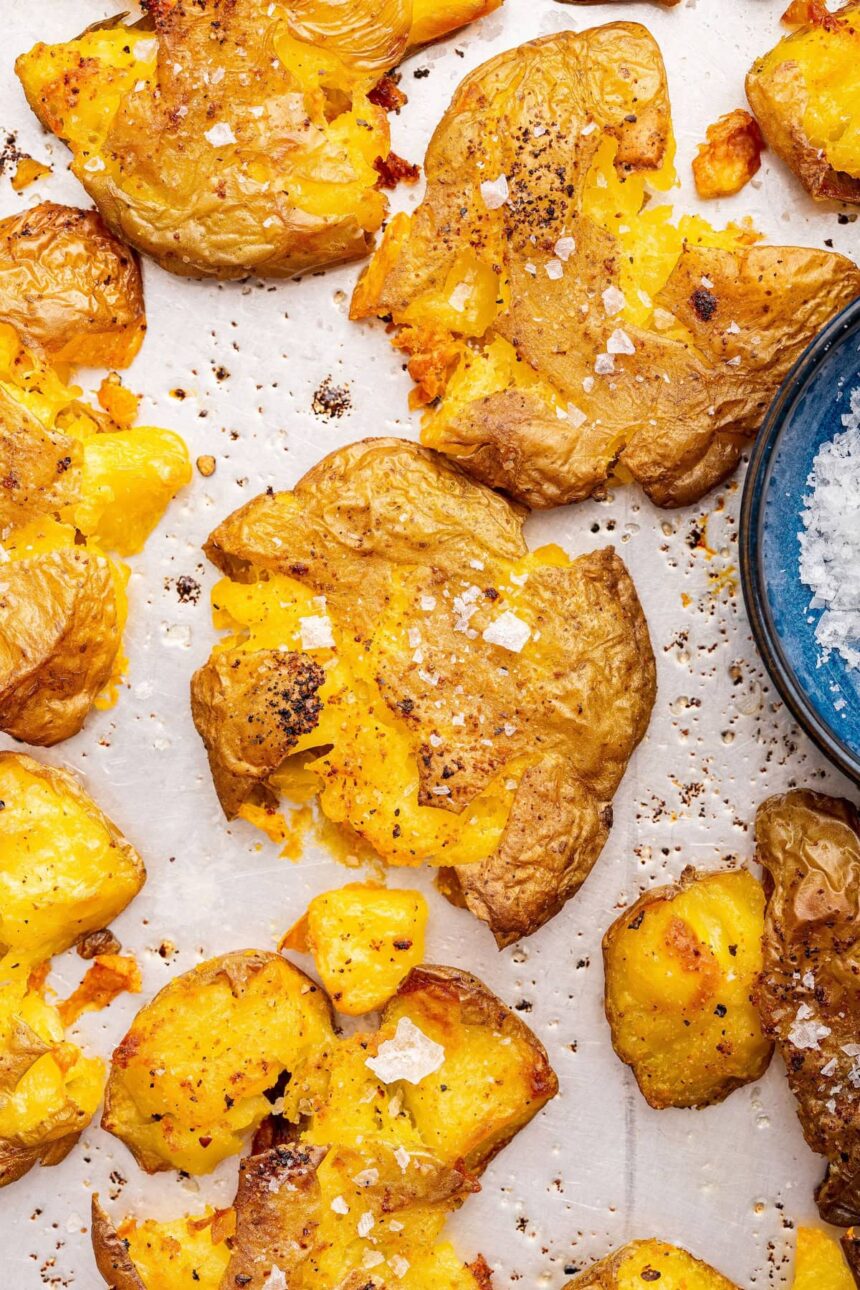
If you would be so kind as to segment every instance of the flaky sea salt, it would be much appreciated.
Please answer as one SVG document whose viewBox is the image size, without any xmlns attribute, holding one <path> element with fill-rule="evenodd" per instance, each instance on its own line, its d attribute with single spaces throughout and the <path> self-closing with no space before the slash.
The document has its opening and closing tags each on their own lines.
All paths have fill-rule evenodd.
<svg viewBox="0 0 860 1290">
<path fill-rule="evenodd" d="M 626 332 L 620 328 L 616 328 L 607 341 L 607 352 L 610 354 L 619 354 L 630 355 L 635 354 L 635 346 L 632 340 Z"/>
<path fill-rule="evenodd" d="M 815 628 L 815 635 L 822 651 L 822 662 L 826 662 L 833 650 L 837 651 L 850 668 L 860 668 L 860 391 L 859 387 L 850 395 L 850 411 L 842 416 L 843 432 L 820 447 L 807 480 L 808 494 L 804 497 L 803 530 L 798 535 L 800 546 L 800 578 L 813 593 L 809 609 L 824 609 Z"/>
<path fill-rule="evenodd" d="M 364 1064 L 384 1083 L 388 1084 L 402 1079 L 414 1085 L 440 1068 L 445 1058 L 445 1049 L 420 1030 L 408 1017 L 402 1017 L 398 1022 L 393 1038 L 379 1045 L 377 1056 L 368 1058 Z"/>
<path fill-rule="evenodd" d="M 810 1006 L 802 1003 L 799 1008 L 794 1022 L 788 1033 L 788 1039 L 796 1048 L 804 1050 L 818 1049 L 820 1045 L 820 1040 L 832 1034 L 830 1028 L 814 1020 L 814 1014 Z"/>
<path fill-rule="evenodd" d="M 287 1290 L 287 1283 L 285 1273 L 276 1264 L 272 1268 L 267 1278 L 262 1284 L 261 1290 Z"/>
<path fill-rule="evenodd" d="M 327 615 L 310 615 L 299 619 L 300 638 L 303 650 L 326 648 L 333 648 L 335 643 L 332 632 L 332 624 Z"/>
<path fill-rule="evenodd" d="M 204 137 L 214 147 L 222 146 L 236 142 L 236 137 L 229 123 L 225 122 L 219 122 L 212 126 L 209 130 L 204 133 Z"/>
<path fill-rule="evenodd" d="M 506 175 L 500 174 L 496 180 L 482 182 L 480 186 L 481 197 L 486 207 L 491 210 L 500 209 L 509 199 L 509 187 Z"/>
<path fill-rule="evenodd" d="M 488 643 L 497 645 L 512 652 L 520 653 L 532 633 L 529 625 L 510 611 L 506 610 L 483 631 L 482 637 Z"/>
<path fill-rule="evenodd" d="M 625 307 L 626 303 L 626 299 L 623 292 L 616 285 L 611 285 L 602 292 L 603 305 L 607 316 L 613 316 L 621 312 Z"/>
</svg>

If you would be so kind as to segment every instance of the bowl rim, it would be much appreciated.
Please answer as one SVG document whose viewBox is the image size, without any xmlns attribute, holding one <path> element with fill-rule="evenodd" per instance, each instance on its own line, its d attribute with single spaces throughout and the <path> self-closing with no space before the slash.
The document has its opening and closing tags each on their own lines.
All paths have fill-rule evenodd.
<svg viewBox="0 0 860 1290">
<path fill-rule="evenodd" d="M 772 456 L 788 414 L 803 390 L 835 343 L 860 324 L 860 300 L 859 296 L 837 314 L 814 338 L 796 361 L 783 381 L 767 412 L 753 446 L 743 487 L 739 527 L 739 559 L 743 597 L 755 642 L 766 668 L 782 699 L 800 726 L 826 756 L 856 783 L 860 784 L 860 751 L 854 752 L 820 716 L 811 703 L 784 651 L 773 621 L 766 593 L 760 552 L 763 521 L 764 483 Z"/>
</svg>

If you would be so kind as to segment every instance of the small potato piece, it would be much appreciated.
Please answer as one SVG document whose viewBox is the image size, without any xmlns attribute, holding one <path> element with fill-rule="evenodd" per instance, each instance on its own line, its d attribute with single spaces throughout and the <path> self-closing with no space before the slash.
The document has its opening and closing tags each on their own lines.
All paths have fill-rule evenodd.
<svg viewBox="0 0 860 1290">
<path fill-rule="evenodd" d="M 751 996 L 760 970 L 765 900 L 761 886 L 747 870 L 700 875 L 688 868 L 677 884 L 647 892 L 616 920 L 604 936 L 605 1006 L 617 1055 L 632 1068 L 647 1103 L 655 1108 L 703 1106 L 723 1100 L 733 1089 L 761 1077 L 769 1063 L 773 1046 L 764 1036 Z"/>
<path fill-rule="evenodd" d="M 797 1233 L 795 1264 L 792 1290 L 855 1290 L 854 1279 L 837 1241 L 825 1232 L 818 1229 L 799 1227 Z"/>
<path fill-rule="evenodd" d="M 569 1282 L 563 1290 L 644 1290 L 654 1281 L 661 1290 L 741 1290 L 737 1286 L 711 1267 L 681 1249 L 655 1238 L 630 1243 L 602 1260 Z"/>
<path fill-rule="evenodd" d="M 280 948 L 311 952 L 325 987 L 336 1009 L 347 1015 L 357 1016 L 380 1008 L 390 999 L 410 970 L 422 962 L 424 957 L 424 936 L 428 913 L 426 902 L 420 892 L 389 889 L 369 884 L 351 884 L 315 897 L 302 920 L 284 939 Z"/>
<path fill-rule="evenodd" d="M 736 109 L 720 118 L 716 123 L 707 128 L 706 143 L 699 145 L 698 154 L 691 163 L 697 191 L 700 198 L 713 198 L 729 196 L 739 192 L 760 169 L 760 157 L 765 144 L 759 128 L 753 117 L 746 110 Z"/>
<path fill-rule="evenodd" d="M 127 366 L 137 354 L 146 331 L 142 281 L 135 253 L 111 235 L 97 213 L 47 202 L 0 221 L 0 320 L 12 325 L 27 344 L 36 346 L 55 363 L 117 368 Z"/>
<path fill-rule="evenodd" d="M 87 933 L 104 928 L 127 906 L 145 882 L 145 870 L 139 855 L 117 828 L 99 809 L 71 773 L 44 765 L 24 755 L 0 751 L 0 915 L 0 945 L 19 962 L 34 966 L 68 948 Z"/>
<path fill-rule="evenodd" d="M 558 1082 L 541 1043 L 516 1015 L 503 1006 L 478 979 L 458 969 L 429 967 L 416 968 L 405 980 L 384 1013 L 378 1040 L 390 1038 L 402 1018 L 408 1018 L 422 1033 L 445 1048 L 442 1066 L 418 1083 L 398 1082 L 403 1102 L 425 1144 L 443 1163 L 463 1162 L 468 1170 L 478 1173 L 558 1091 Z"/>
<path fill-rule="evenodd" d="M 791 4 L 784 18 L 798 27 L 753 65 L 746 79 L 747 97 L 769 146 L 783 159 L 813 198 L 860 205 L 860 84 L 856 73 L 860 51 L 860 2 L 851 0 L 832 13 L 821 0 Z"/>
<path fill-rule="evenodd" d="M 860 1050 L 857 1045 L 860 1014 L 860 816 L 850 802 L 805 791 L 796 791 L 767 799 L 756 813 L 756 855 L 770 878 L 765 924 L 763 966 L 756 997 L 765 1033 L 779 1043 L 807 1144 L 829 1161 L 827 1175 L 815 1193 L 823 1221 L 844 1227 L 860 1221 Z"/>
<path fill-rule="evenodd" d="M 286 1070 L 291 1074 L 289 1096 L 292 1102 L 302 1097 L 304 1071 L 333 1041 L 329 1007 L 321 991 L 298 969 L 276 955 L 246 950 L 211 960 L 171 981 L 139 1014 L 114 1054 L 101 1125 L 125 1142 L 143 1169 L 150 1173 L 172 1168 L 198 1174 L 210 1172 L 223 1159 L 239 1150 L 248 1132 L 255 1129 L 272 1108 L 264 1095 Z"/>
<path fill-rule="evenodd" d="M 230 1257 L 222 1233 L 216 1241 L 216 1212 L 208 1207 L 202 1214 L 169 1221 L 146 1220 L 139 1223 L 127 1220 L 116 1229 L 95 1194 L 92 1203 L 92 1239 L 97 1267 L 112 1290 L 218 1290 Z"/>
</svg>

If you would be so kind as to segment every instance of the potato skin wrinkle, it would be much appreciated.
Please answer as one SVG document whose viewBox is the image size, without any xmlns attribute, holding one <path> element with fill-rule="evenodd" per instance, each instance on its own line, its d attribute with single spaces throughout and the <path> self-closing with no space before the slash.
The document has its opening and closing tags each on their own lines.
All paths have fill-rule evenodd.
<svg viewBox="0 0 860 1290">
<path fill-rule="evenodd" d="M 376 165 L 385 166 L 390 154 L 390 133 L 378 82 L 410 51 L 496 9 L 503 0 L 451 0 L 432 6 L 424 0 L 353 0 L 336 5 L 327 0 L 287 0 L 271 7 L 247 0 L 147 0 L 144 19 L 126 26 L 123 13 L 60 45 L 38 44 L 17 59 L 16 70 L 30 105 L 44 127 L 63 139 L 72 150 L 72 168 L 111 231 L 176 275 L 238 279 L 250 273 L 286 277 L 365 256 L 388 211 Z"/>
<path fill-rule="evenodd" d="M 761 886 L 747 870 L 702 874 L 688 868 L 677 884 L 648 891 L 616 920 L 604 936 L 605 1007 L 616 1052 L 632 1068 L 647 1103 L 656 1108 L 705 1106 L 723 1100 L 732 1090 L 764 1075 L 774 1047 L 764 1036 L 751 996 L 760 970 L 765 900 Z"/>
<path fill-rule="evenodd" d="M 822 1220 L 842 1228 L 860 1222 L 860 1064 L 856 1055 L 860 998 L 860 817 L 851 802 L 801 790 L 769 798 L 759 807 L 756 818 L 756 855 L 767 873 L 769 894 L 765 922 L 763 967 L 756 996 L 764 1030 L 780 1047 L 806 1143 L 829 1162 L 826 1176 L 815 1193 Z"/>
<path fill-rule="evenodd" d="M 369 439 L 338 450 L 310 470 L 290 492 L 259 496 L 226 519 L 212 534 L 204 550 L 226 577 L 213 590 L 216 624 L 231 632 L 192 679 L 192 715 L 208 752 L 214 783 L 226 815 L 264 824 L 282 797 L 296 802 L 317 794 L 324 816 L 391 865 L 433 864 L 444 869 L 444 890 L 488 924 L 501 947 L 539 928 L 577 891 L 598 857 L 611 823 L 611 801 L 632 751 L 645 733 L 655 696 L 655 670 L 647 625 L 626 567 L 611 548 L 572 559 L 555 545 L 529 552 L 522 533 L 523 512 L 436 453 L 397 439 Z"/>
<path fill-rule="evenodd" d="M 642 1290 L 653 1281 L 661 1290 L 742 1290 L 713 1268 L 683 1250 L 653 1237 L 647 1240 L 634 1241 L 611 1254 L 567 1283 L 563 1290 Z"/>
<path fill-rule="evenodd" d="M 405 353 L 415 385 L 411 403 L 425 409 L 421 441 L 450 455 L 472 476 L 535 509 L 604 496 L 608 487 L 635 480 L 659 507 L 689 506 L 732 473 L 791 365 L 828 319 L 860 294 L 860 270 L 849 259 L 828 251 L 762 245 L 748 222 L 717 231 L 698 215 L 672 220 L 669 206 L 648 201 L 648 188 L 666 193 L 674 181 L 674 143 L 665 67 L 656 41 L 643 25 L 619 21 L 580 32 L 559 32 L 497 55 L 464 79 L 430 141 L 425 160 L 426 196 L 413 214 L 396 214 L 352 295 L 351 317 L 390 320 L 394 346 Z"/>
<path fill-rule="evenodd" d="M 856 71 L 860 48 L 860 2 L 853 0 L 831 13 L 820 0 L 795 0 L 785 15 L 797 28 L 754 64 L 746 79 L 747 97 L 766 140 L 814 199 L 860 205 L 860 101 Z"/>
</svg>

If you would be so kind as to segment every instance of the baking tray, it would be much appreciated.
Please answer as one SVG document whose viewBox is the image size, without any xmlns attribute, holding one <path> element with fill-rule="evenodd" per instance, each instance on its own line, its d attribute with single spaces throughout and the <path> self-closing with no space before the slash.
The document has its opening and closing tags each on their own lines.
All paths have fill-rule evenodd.
<svg viewBox="0 0 860 1290">
<path fill-rule="evenodd" d="M 428 874 L 398 871 L 391 881 L 422 888 L 431 902 L 428 959 L 469 967 L 524 1016 L 545 1042 L 562 1085 L 559 1096 L 487 1170 L 482 1188 L 449 1223 L 462 1255 L 484 1252 L 500 1286 L 558 1287 L 574 1271 L 630 1238 L 656 1234 L 683 1244 L 750 1290 L 789 1282 L 794 1224 L 815 1219 L 812 1191 L 824 1165 L 805 1148 L 778 1057 L 765 1078 L 706 1111 L 650 1111 L 614 1054 L 602 1010 L 601 934 L 621 906 L 691 863 L 707 868 L 751 857 L 754 808 L 767 795 L 799 783 L 850 795 L 850 787 L 795 726 L 770 686 L 751 640 L 738 586 L 736 537 L 740 492 L 737 479 L 695 509 L 657 511 L 632 487 L 595 502 L 534 516 L 526 528 L 531 543 L 557 541 L 574 554 L 613 542 L 628 564 L 644 604 L 657 657 L 659 692 L 651 726 L 617 793 L 613 832 L 585 888 L 547 927 L 520 945 L 499 954 L 487 929 L 434 893 Z M 205 956 L 249 946 L 271 949 L 313 894 L 349 880 L 350 875 L 309 837 L 302 862 L 292 863 L 248 824 L 224 824 L 189 711 L 188 681 L 214 641 L 207 598 L 213 578 L 199 547 L 216 522 L 267 486 L 290 487 L 321 455 L 365 435 L 417 435 L 417 420 L 407 412 L 408 380 L 380 325 L 356 326 L 346 316 L 357 265 L 290 283 L 201 284 L 171 277 L 146 263 L 147 340 L 126 381 L 145 395 L 141 417 L 184 433 L 192 453 L 217 457 L 215 476 L 195 478 L 132 566 L 128 685 L 113 711 L 92 714 L 81 736 L 39 756 L 82 772 L 94 797 L 139 846 L 149 870 L 148 884 L 114 927 L 143 970 L 145 998 Z M 688 0 L 673 11 L 642 3 L 564 6 L 549 0 L 508 0 L 503 9 L 473 28 L 407 61 L 402 82 L 411 102 L 392 122 L 394 150 L 420 161 L 432 130 L 460 77 L 491 55 L 532 37 L 622 18 L 645 21 L 660 42 L 667 63 L 679 149 L 679 208 L 696 208 L 689 164 L 706 125 L 743 102 L 744 70 L 775 40 L 784 0 Z M 97 1189 L 116 1212 L 173 1216 L 211 1200 L 226 1205 L 232 1197 L 237 1161 L 202 1179 L 146 1178 L 116 1140 L 92 1126 L 62 1166 L 34 1171 L 0 1194 L 0 1288 L 100 1287 L 88 1242 L 89 1192 Z M 53 163 L 54 175 L 19 195 L 0 177 L 0 215 L 45 198 L 87 204 L 62 146 L 41 133 L 13 76 L 13 58 L 37 40 L 60 40 L 124 6 L 100 0 L 4 0 L 0 124 L 26 150 Z M 707 205 L 715 223 L 749 213 L 769 238 L 858 253 L 860 226 L 811 201 L 767 153 L 761 171 L 740 197 Z M 86 1015 L 72 1034 L 107 1058 L 143 999 L 125 996 L 103 1013 Z M 348 391 L 349 407 L 331 419 L 314 412 L 314 394 L 326 379 Z M 55 961 L 52 985 L 65 993 L 86 966 L 72 952 Z M 200 600 L 181 602 L 175 586 L 182 574 L 201 583 Z M 394 205 L 414 206 L 421 189 L 396 193 Z M 80 383 L 93 388 L 100 377 L 84 372 Z"/>
</svg>

